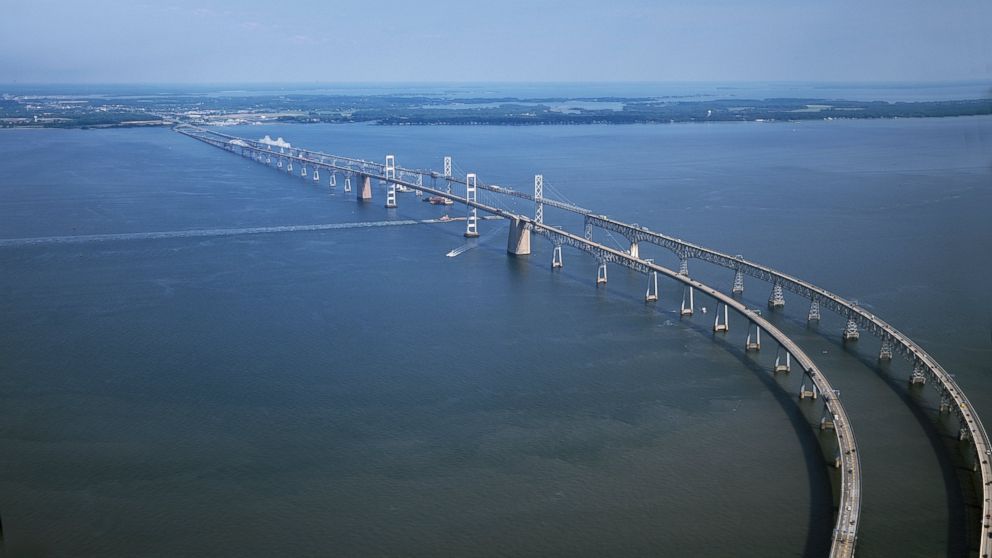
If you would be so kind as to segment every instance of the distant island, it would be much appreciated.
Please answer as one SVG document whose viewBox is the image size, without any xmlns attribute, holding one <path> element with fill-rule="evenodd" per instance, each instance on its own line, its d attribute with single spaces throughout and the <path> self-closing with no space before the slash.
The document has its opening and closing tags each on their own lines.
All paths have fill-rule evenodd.
<svg viewBox="0 0 992 558">
<path fill-rule="evenodd" d="M 650 124 L 683 122 L 782 121 L 970 116 L 992 114 L 992 97 L 983 99 L 900 102 L 788 98 L 758 99 L 708 99 L 697 96 L 637 98 L 610 97 L 588 98 L 454 98 L 439 96 L 361 95 L 323 95 L 317 94 L 224 96 L 199 94 L 95 95 L 23 95 L 3 94 L 0 98 L 0 127 L 80 128 L 166 126 L 182 123 L 205 125 L 240 125 L 270 123 L 350 123 L 365 122 L 383 125 L 571 125 L 594 124 Z"/>
</svg>

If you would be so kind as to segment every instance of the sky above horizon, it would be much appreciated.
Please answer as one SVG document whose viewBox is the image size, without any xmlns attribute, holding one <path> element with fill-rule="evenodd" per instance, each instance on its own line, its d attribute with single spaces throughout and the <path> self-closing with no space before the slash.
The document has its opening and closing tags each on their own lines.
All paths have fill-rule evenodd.
<svg viewBox="0 0 992 558">
<path fill-rule="evenodd" d="M 334 1 L 182 0 L 156 2 L 35 0 L 5 3 L 0 21 L 0 83 L 179 83 L 597 81 L 935 81 L 992 79 L 992 0 L 925 1 L 921 0 L 696 0 L 692 2 L 616 0 L 606 3 L 583 0 L 479 3 L 432 0 L 405 2 L 397 0 Z"/>
</svg>

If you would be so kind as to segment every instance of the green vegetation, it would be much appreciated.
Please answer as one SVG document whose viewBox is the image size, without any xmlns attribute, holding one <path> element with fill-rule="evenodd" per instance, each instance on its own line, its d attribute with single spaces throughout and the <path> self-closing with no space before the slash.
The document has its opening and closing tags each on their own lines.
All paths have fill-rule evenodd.
<svg viewBox="0 0 992 558">
<path fill-rule="evenodd" d="M 68 96 L 1 96 L 0 101 L 0 127 L 91 127 L 163 125 L 181 122 L 200 124 L 233 124 L 263 122 L 335 123 L 372 122 L 387 125 L 516 125 L 609 123 L 614 124 L 722 121 L 785 121 L 860 118 L 890 118 L 992 115 L 992 99 L 914 102 L 852 101 L 813 99 L 765 99 L 761 100 L 681 98 L 540 98 L 536 99 L 496 98 L 457 99 L 426 96 L 269 95 L 249 96 L 227 96 L 180 94 L 118 97 Z"/>
</svg>

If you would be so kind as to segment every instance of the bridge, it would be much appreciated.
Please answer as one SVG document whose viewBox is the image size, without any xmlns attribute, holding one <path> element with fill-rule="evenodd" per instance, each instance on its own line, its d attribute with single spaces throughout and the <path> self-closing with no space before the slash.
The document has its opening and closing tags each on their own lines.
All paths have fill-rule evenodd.
<svg viewBox="0 0 992 558">
<path fill-rule="evenodd" d="M 746 351 L 760 351 L 762 331 L 778 343 L 773 372 L 790 372 L 793 359 L 803 372 L 799 398 L 823 401 L 820 430 L 832 429 L 837 452 L 832 463 L 840 470 L 837 509 L 830 552 L 831 557 L 854 556 L 861 503 L 861 468 L 854 433 L 837 392 L 805 352 L 769 321 L 733 297 L 743 292 L 745 274 L 772 283 L 769 307 L 779 308 L 785 305 L 784 290 L 810 299 L 809 321 L 819 320 L 821 305 L 842 315 L 848 321 L 842 335 L 845 342 L 858 340 L 861 328 L 882 338 L 881 360 L 891 359 L 894 350 L 911 359 L 915 368 L 909 382 L 925 384 L 929 379 L 941 395 L 940 413 L 953 412 L 961 423 L 959 438 L 969 441 L 975 452 L 974 469 L 981 473 L 983 503 L 979 556 L 989 558 L 992 545 L 990 510 L 992 503 L 992 469 L 989 464 L 990 446 L 987 434 L 969 401 L 951 376 L 916 343 L 879 318 L 839 296 L 801 280 L 737 256 L 731 256 L 601 215 L 570 203 L 543 196 L 543 177 L 536 175 L 534 194 L 480 182 L 473 172 L 460 178 L 453 175 L 450 156 L 445 158 L 443 172 L 398 167 L 392 154 L 380 163 L 299 148 L 266 139 L 254 140 L 190 126 L 177 126 L 176 131 L 206 143 L 292 173 L 295 162 L 302 177 L 319 182 L 321 170 L 333 187 L 339 174 L 343 178 L 345 191 L 351 191 L 353 180 L 358 200 L 372 200 L 372 180 L 386 184 L 386 208 L 397 207 L 397 191 L 413 191 L 467 207 L 465 237 L 478 236 L 478 211 L 509 220 L 510 224 L 506 251 L 517 256 L 530 254 L 531 233 L 542 236 L 554 245 L 552 268 L 562 267 L 562 246 L 570 246 L 598 259 L 597 283 L 607 282 L 607 264 L 617 265 L 648 275 L 647 301 L 658 300 L 657 275 L 673 279 L 684 286 L 681 314 L 692 315 L 696 290 L 717 301 L 713 332 L 729 331 L 728 313 L 731 308 L 747 320 L 748 329 L 744 347 Z M 688 266 L 690 257 L 729 268 L 735 272 L 731 296 L 689 277 Z M 583 216 L 585 228 L 582 236 L 542 222 L 545 205 Z M 534 202 L 534 218 L 478 201 L 478 190 Z M 639 256 L 639 243 L 645 242 L 665 247 L 679 256 L 680 266 L 678 273 Z M 592 240 L 594 227 L 623 235 L 631 244 L 628 250 L 618 250 Z M 464 186 L 464 196 L 453 193 L 453 185 Z"/>
</svg>

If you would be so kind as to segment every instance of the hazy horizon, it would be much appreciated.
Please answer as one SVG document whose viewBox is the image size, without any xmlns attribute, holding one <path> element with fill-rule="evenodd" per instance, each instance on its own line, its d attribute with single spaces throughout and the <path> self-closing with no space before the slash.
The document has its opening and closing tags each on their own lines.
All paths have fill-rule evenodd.
<svg viewBox="0 0 992 558">
<path fill-rule="evenodd" d="M 912 0 L 877 0 L 869 4 L 843 0 L 822 4 L 805 1 L 765 0 L 737 3 L 726 0 L 702 0 L 690 4 L 618 0 L 605 7 L 588 1 L 531 3 L 514 0 L 482 5 L 436 0 L 413 4 L 392 0 L 324 3 L 298 0 L 276 6 L 259 0 L 178 0 L 162 4 L 105 0 L 79 3 L 62 0 L 10 3 L 0 24 L 0 80 L 7 84 L 256 84 L 456 82 L 460 83 L 579 82 L 952 82 L 992 79 L 992 34 L 988 33 L 992 2 L 968 0 L 949 5 Z"/>
</svg>

